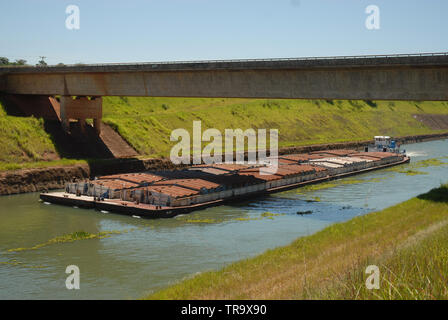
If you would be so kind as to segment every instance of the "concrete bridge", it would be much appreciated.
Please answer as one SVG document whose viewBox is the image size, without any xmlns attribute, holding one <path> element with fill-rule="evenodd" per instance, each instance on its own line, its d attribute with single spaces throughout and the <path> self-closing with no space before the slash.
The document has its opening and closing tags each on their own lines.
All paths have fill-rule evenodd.
<svg viewBox="0 0 448 320">
<path fill-rule="evenodd" d="M 101 117 L 101 96 L 199 97 L 248 98 L 345 99 L 400 100 L 431 100 L 448 101 L 448 53 L 429 53 L 425 54 L 337 57 L 283 59 L 202 61 L 124 64 L 83 65 L 36 67 L 14 67 L 0 68 L 0 94 L 13 96 L 16 102 L 26 97 L 45 98 L 59 96 L 60 105 L 59 116 L 64 125 L 71 119 L 81 119 L 92 118 L 98 121 Z"/>
</svg>

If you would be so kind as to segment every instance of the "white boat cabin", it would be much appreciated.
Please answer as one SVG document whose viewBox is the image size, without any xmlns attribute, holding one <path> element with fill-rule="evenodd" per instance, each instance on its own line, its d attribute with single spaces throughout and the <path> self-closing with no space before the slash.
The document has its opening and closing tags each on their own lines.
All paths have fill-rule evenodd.
<svg viewBox="0 0 448 320">
<path fill-rule="evenodd" d="M 374 137 L 375 145 L 378 148 L 383 148 L 388 147 L 391 143 L 391 137 L 389 136 L 376 136 Z"/>
</svg>

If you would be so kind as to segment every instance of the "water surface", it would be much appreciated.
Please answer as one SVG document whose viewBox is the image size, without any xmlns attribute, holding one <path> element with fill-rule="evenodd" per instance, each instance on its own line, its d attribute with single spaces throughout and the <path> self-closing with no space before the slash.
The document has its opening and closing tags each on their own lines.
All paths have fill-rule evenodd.
<svg viewBox="0 0 448 320">
<path fill-rule="evenodd" d="M 436 158 L 448 164 L 448 139 L 403 146 L 412 158 L 411 164 L 343 179 L 321 189 L 316 185 L 312 187 L 292 190 L 233 204 L 206 209 L 171 219 L 147 220 L 89 210 L 42 203 L 37 193 L 0 197 L 0 299 L 131 299 L 140 297 L 202 271 L 218 269 L 232 262 L 259 254 L 268 249 L 288 244 L 296 238 L 313 233 L 333 223 L 342 221 L 399 203 L 448 181 L 448 165 L 436 165 L 411 168 L 421 174 L 411 175 L 399 172 L 422 160 Z M 36 249 L 16 252 L 7 252 L 13 248 L 29 248 L 59 236 L 83 230 L 92 233 L 104 231 L 121 231 L 107 238 L 53 244 Z M 81 290 L 67 290 L 65 286 L 66 277 L 65 270 L 68 265 L 76 265 L 80 268 Z M 312 215 L 297 215 L 298 211 L 312 211 Z M 275 215 L 263 215 L 266 211 Z"/>
</svg>

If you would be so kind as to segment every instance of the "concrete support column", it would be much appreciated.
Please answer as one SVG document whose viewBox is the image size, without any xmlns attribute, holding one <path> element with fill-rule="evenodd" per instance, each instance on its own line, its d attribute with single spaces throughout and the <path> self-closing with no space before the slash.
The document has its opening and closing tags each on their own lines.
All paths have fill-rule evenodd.
<svg viewBox="0 0 448 320">
<path fill-rule="evenodd" d="M 97 109 L 98 107 L 97 114 L 98 116 L 93 118 L 94 126 L 95 130 L 99 136 L 101 132 L 102 113 L 102 97 L 92 97 L 91 100 L 96 102 Z"/>
<path fill-rule="evenodd" d="M 86 127 L 86 119 L 78 119 L 78 121 L 80 128 L 81 132 L 85 133 Z"/>
<path fill-rule="evenodd" d="M 65 132 L 69 132 L 70 130 L 70 123 L 68 118 L 61 118 L 61 123 L 62 127 Z"/>
<path fill-rule="evenodd" d="M 93 118 L 95 131 L 97 132 L 98 136 L 99 135 L 101 134 L 101 123 L 102 119 L 100 118 L 95 118 L 94 120 Z"/>
<path fill-rule="evenodd" d="M 76 119 L 80 122 L 81 130 L 83 130 L 85 123 L 85 119 L 94 119 L 94 126 L 97 133 L 100 134 L 101 129 L 102 109 L 102 97 L 93 97 L 89 99 L 86 97 L 76 97 L 74 100 L 72 96 L 61 96 L 60 103 L 60 110 L 61 122 L 63 127 L 67 132 L 69 129 L 69 123 L 70 119 Z"/>
<path fill-rule="evenodd" d="M 61 124 L 64 131 L 69 132 L 69 118 L 67 112 L 69 110 L 70 106 L 70 100 L 72 100 L 72 97 L 70 96 L 61 96 L 60 99 L 60 114 Z"/>
</svg>

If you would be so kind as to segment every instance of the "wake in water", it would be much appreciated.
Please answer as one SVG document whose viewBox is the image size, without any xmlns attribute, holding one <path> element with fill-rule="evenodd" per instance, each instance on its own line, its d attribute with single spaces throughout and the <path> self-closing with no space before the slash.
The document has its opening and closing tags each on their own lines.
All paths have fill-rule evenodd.
<svg viewBox="0 0 448 320">
<path fill-rule="evenodd" d="M 412 151 L 410 152 L 406 152 L 406 155 L 412 158 L 413 157 L 426 157 L 429 155 L 425 152 L 419 151 Z"/>
</svg>

